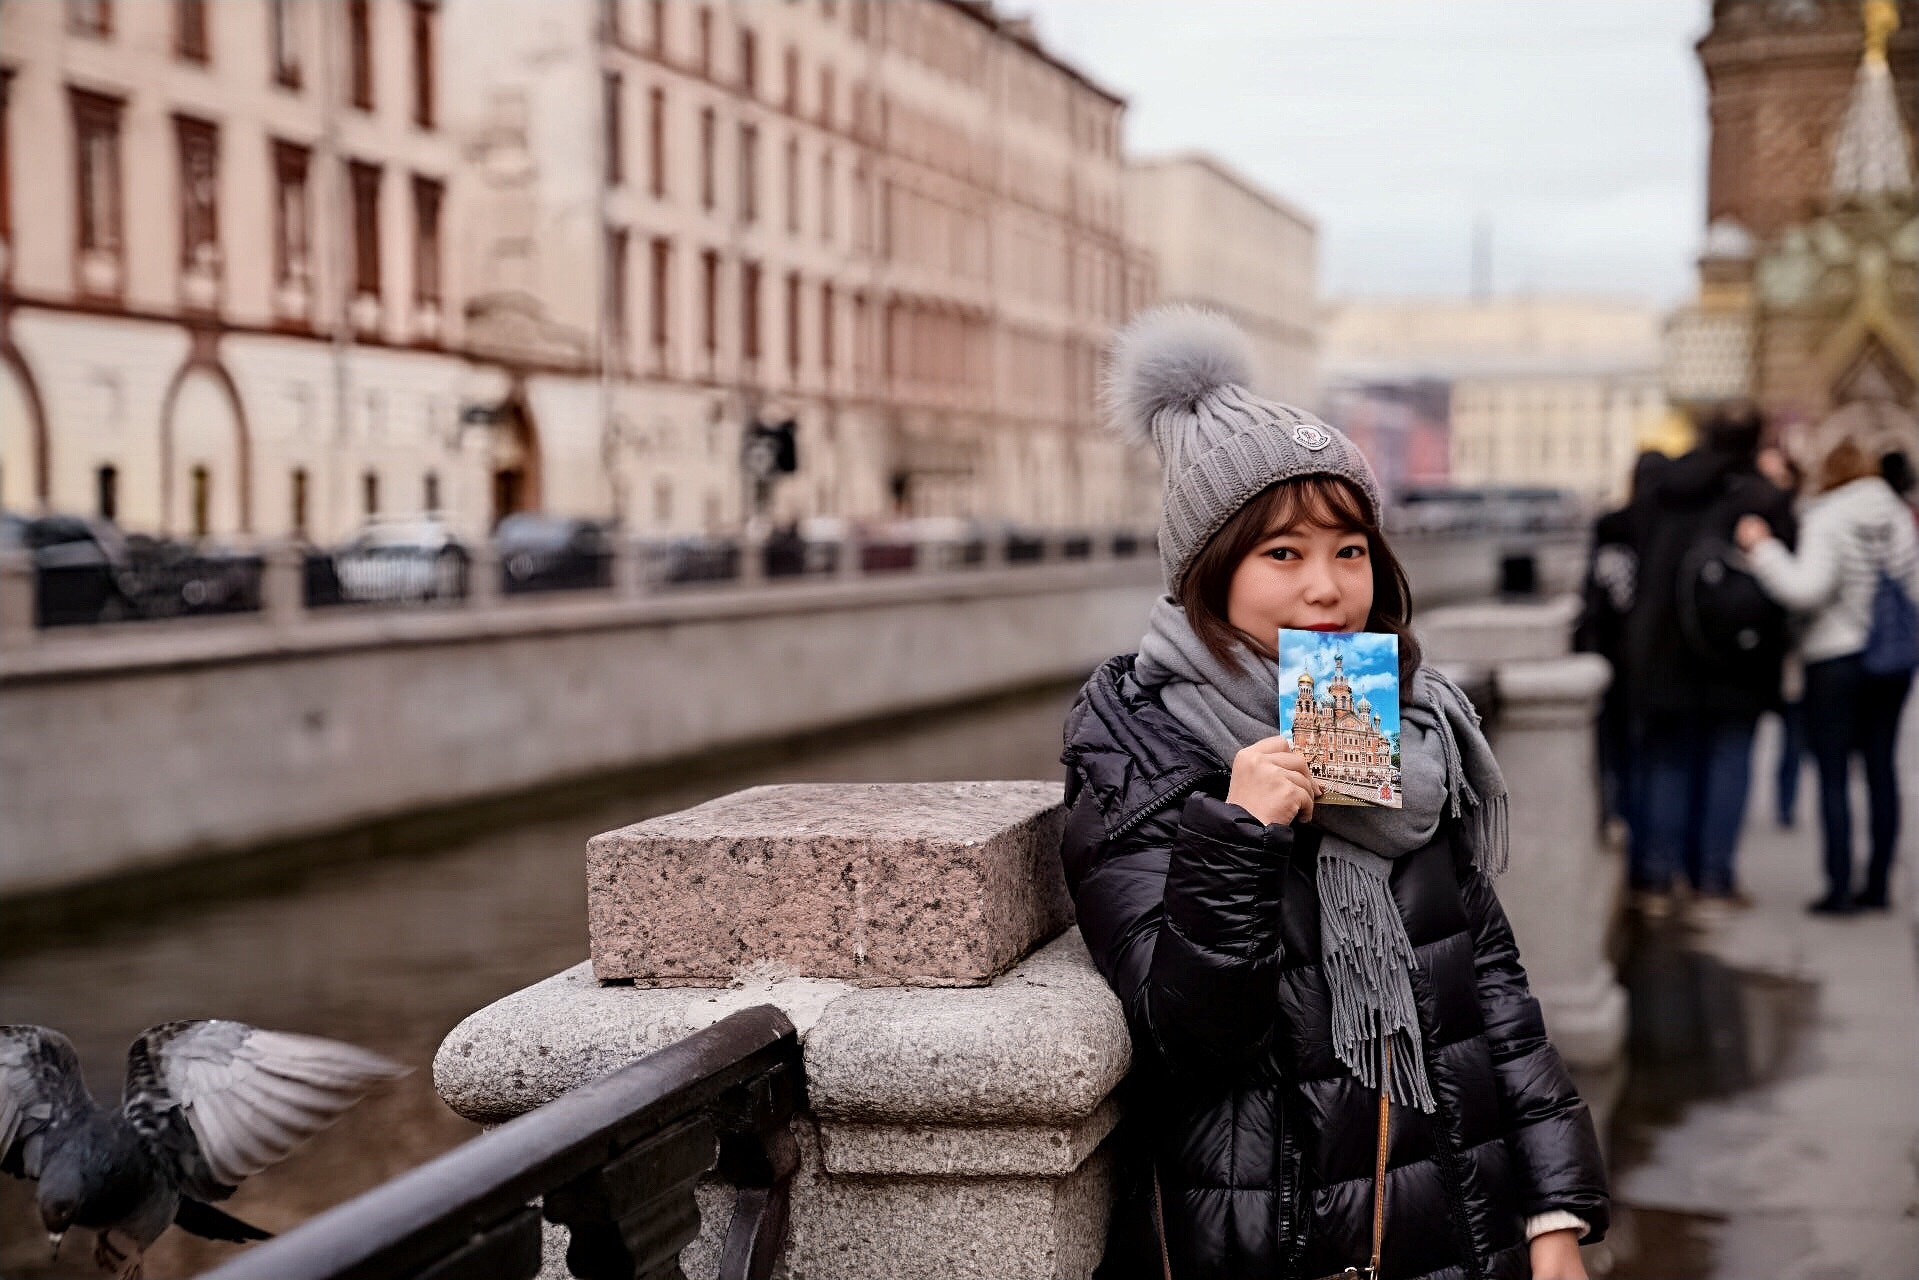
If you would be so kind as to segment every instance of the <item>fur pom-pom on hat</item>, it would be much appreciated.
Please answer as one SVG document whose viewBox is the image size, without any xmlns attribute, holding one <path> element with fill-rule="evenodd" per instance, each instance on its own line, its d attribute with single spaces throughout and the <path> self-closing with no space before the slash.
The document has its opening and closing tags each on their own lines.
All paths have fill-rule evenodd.
<svg viewBox="0 0 1919 1280">
<path fill-rule="evenodd" d="M 1160 412 L 1171 407 L 1189 408 L 1198 400 L 1224 386 L 1247 387 L 1252 377 L 1249 345 L 1240 330 L 1221 314 L 1185 305 L 1167 305 L 1147 311 L 1130 323 L 1117 337 L 1105 384 L 1105 405 L 1109 421 L 1117 434 L 1141 444 L 1153 444 L 1153 422 Z"/>
<path fill-rule="evenodd" d="M 1168 591 L 1176 593 L 1194 557 L 1234 514 L 1261 491 L 1276 483 L 1309 475 L 1335 476 L 1356 486 L 1376 520 L 1382 512 L 1382 494 L 1368 461 L 1347 436 L 1306 410 L 1258 397 L 1249 387 L 1252 368 L 1250 345 L 1237 327 L 1221 313 L 1170 304 L 1144 313 L 1117 337 L 1105 385 L 1105 407 L 1114 431 L 1131 442 L 1152 445 L 1160 458 L 1164 485 L 1159 543 Z"/>
</svg>

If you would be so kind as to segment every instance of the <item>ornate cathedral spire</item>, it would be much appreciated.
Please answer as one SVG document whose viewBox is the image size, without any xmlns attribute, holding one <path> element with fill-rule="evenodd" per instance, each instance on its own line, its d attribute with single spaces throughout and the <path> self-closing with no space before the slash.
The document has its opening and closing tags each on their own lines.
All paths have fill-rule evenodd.
<svg viewBox="0 0 1919 1280">
<path fill-rule="evenodd" d="M 1862 14 L 1865 31 L 1865 48 L 1845 118 L 1834 149 L 1829 191 L 1834 200 L 1844 201 L 1911 193 L 1914 186 L 1909 142 L 1900 112 L 1886 51 L 1891 36 L 1900 23 L 1895 0 L 1863 0 Z"/>
</svg>

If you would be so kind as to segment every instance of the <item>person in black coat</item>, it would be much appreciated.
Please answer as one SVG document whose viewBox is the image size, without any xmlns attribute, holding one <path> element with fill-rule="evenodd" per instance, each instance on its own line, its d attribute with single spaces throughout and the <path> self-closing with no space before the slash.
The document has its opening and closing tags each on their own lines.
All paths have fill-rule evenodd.
<svg viewBox="0 0 1919 1280">
<path fill-rule="evenodd" d="M 1642 906 L 1657 914 L 1668 908 L 1667 894 L 1683 879 L 1702 902 L 1740 904 L 1735 861 L 1749 788 L 1752 745 L 1758 716 L 1780 708 L 1783 664 L 1790 644 L 1787 616 L 1744 569 L 1731 537 L 1741 516 L 1758 514 L 1790 543 L 1794 529 L 1790 495 L 1763 476 L 1757 467 L 1763 424 L 1756 412 L 1744 410 L 1717 414 L 1704 425 L 1700 447 L 1658 468 L 1636 515 L 1640 586 L 1625 630 L 1624 665 L 1637 737 L 1639 823 L 1633 853 L 1633 887 Z"/>
<path fill-rule="evenodd" d="M 1112 388 L 1119 421 L 1157 445 L 1167 476 L 1160 547 L 1170 594 L 1156 605 L 1140 653 L 1107 661 L 1081 691 L 1065 722 L 1068 816 L 1061 853 L 1088 952 L 1123 1004 L 1136 1051 L 1129 1112 L 1137 1193 L 1120 1203 L 1103 1273 L 1194 1280 L 1375 1274 L 1397 1280 L 1584 1280 L 1578 1242 L 1600 1240 L 1609 1225 L 1605 1177 L 1592 1120 L 1549 1040 L 1491 881 L 1506 858 L 1505 786 L 1465 695 L 1419 660 L 1405 577 L 1379 529 L 1380 494 L 1369 465 L 1347 437 L 1307 414 L 1250 395 L 1237 330 L 1209 313 L 1170 309 L 1150 314 L 1121 337 Z M 1400 642 L 1402 810 L 1329 805 L 1307 761 L 1277 732 L 1277 628 L 1392 633 Z"/>
<path fill-rule="evenodd" d="M 1613 678 L 1604 695 L 1595 729 L 1605 816 L 1623 821 L 1629 831 L 1637 818 L 1633 798 L 1631 695 L 1625 653 L 1626 628 L 1638 589 L 1638 546 L 1636 540 L 1641 518 L 1637 504 L 1645 502 L 1655 475 L 1667 458 L 1649 450 L 1637 458 L 1627 504 L 1601 515 L 1595 520 L 1584 588 L 1581 617 L 1574 636 L 1574 650 L 1602 655 L 1613 666 Z"/>
</svg>

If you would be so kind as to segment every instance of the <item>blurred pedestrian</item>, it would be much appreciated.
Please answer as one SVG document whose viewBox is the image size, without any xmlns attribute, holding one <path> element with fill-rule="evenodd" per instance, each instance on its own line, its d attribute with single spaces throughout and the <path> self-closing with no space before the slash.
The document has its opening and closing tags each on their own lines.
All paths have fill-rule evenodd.
<svg viewBox="0 0 1919 1280">
<path fill-rule="evenodd" d="M 1798 629 L 1795 619 L 1793 644 L 1788 652 L 1782 667 L 1779 752 L 1774 781 L 1774 810 L 1776 826 L 1790 828 L 1796 824 L 1797 803 L 1805 760 L 1803 688 L 1804 684 L 1803 658 L 1797 645 Z M 1786 450 L 1779 448 L 1762 449 L 1757 461 L 1758 469 L 1783 492 L 1796 499 L 1803 486 L 1804 475 Z"/>
<path fill-rule="evenodd" d="M 1634 822 L 1630 678 L 1625 649 L 1626 627 L 1637 593 L 1639 552 L 1635 537 L 1637 503 L 1646 500 L 1651 478 L 1667 458 L 1650 449 L 1638 456 L 1626 505 L 1602 515 L 1595 522 L 1580 620 L 1575 633 L 1574 648 L 1607 658 L 1614 675 L 1604 695 L 1596 728 L 1604 817 L 1625 826 L 1629 836 Z"/>
<path fill-rule="evenodd" d="M 1116 1213 L 1102 1275 L 1212 1277 L 1349 1274 L 1585 1280 L 1577 1242 L 1605 1234 L 1607 1186 L 1593 1122 L 1546 1031 L 1492 884 L 1507 854 L 1506 786 L 1466 694 L 1420 659 L 1406 577 L 1380 528 L 1381 491 L 1370 465 L 1350 439 L 1307 413 L 1254 396 L 1244 338 L 1223 317 L 1173 307 L 1147 315 L 1123 336 L 1114 365 L 1117 412 L 1128 434 L 1157 446 L 1166 476 L 1160 549 L 1169 592 L 1155 604 L 1139 652 L 1103 663 L 1068 712 L 1065 735 L 1067 820 L 1060 851 L 1087 949 L 1127 1015 L 1141 1104 L 1127 1116 L 1144 1148 L 1137 1188 Z M 1278 729 L 1277 632 L 1284 627 L 1395 635 L 1400 657 L 1403 808 L 1316 805 L 1325 787 Z"/>
<path fill-rule="evenodd" d="M 1805 662 L 1806 739 L 1818 767 L 1826 891 L 1808 909 L 1825 915 L 1886 908 L 1900 822 L 1895 756 L 1899 721 L 1918 660 L 1919 539 L 1908 510 L 1859 443 L 1844 439 L 1833 447 L 1816 471 L 1817 497 L 1807 505 L 1797 555 L 1780 541 L 1764 519 L 1741 520 L 1736 535 L 1763 587 L 1785 605 L 1809 615 L 1801 646 Z M 1869 796 L 1870 854 L 1862 887 L 1855 893 L 1849 784 L 1852 755 L 1862 757 Z"/>
<path fill-rule="evenodd" d="M 1747 902 L 1737 885 L 1736 856 L 1750 785 L 1751 751 L 1758 715 L 1779 707 L 1782 664 L 1788 645 L 1786 615 L 1740 564 L 1730 539 L 1739 517 L 1757 513 L 1789 539 L 1794 531 L 1788 497 L 1757 470 L 1763 422 L 1755 410 L 1718 412 L 1703 425 L 1700 446 L 1654 471 L 1646 500 L 1636 508 L 1636 542 L 1640 549 L 1640 588 L 1626 626 L 1625 647 L 1637 741 L 1639 827 L 1630 862 L 1636 904 L 1651 917 L 1671 912 L 1674 890 L 1688 885 L 1700 915 Z"/>
</svg>

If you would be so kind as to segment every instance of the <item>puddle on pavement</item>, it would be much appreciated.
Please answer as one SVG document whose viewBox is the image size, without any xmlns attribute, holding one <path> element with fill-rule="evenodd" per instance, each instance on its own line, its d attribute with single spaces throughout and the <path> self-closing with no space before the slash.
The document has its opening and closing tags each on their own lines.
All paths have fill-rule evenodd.
<svg viewBox="0 0 1919 1280">
<path fill-rule="evenodd" d="M 1690 936 L 1682 926 L 1635 927 L 1621 975 L 1630 995 L 1629 1074 L 1610 1127 L 1610 1161 L 1615 1183 L 1653 1158 L 1656 1142 L 1684 1129 L 1688 1107 L 1697 1102 L 1728 1099 L 1778 1080 L 1801 1059 L 1818 992 L 1815 985 L 1771 974 L 1738 970 L 1688 945 Z M 1715 1215 L 1614 1201 L 1613 1227 L 1607 1243 L 1610 1280 L 1752 1280 L 1721 1270 L 1729 1261 L 1719 1240 L 1725 1221 Z"/>
</svg>

